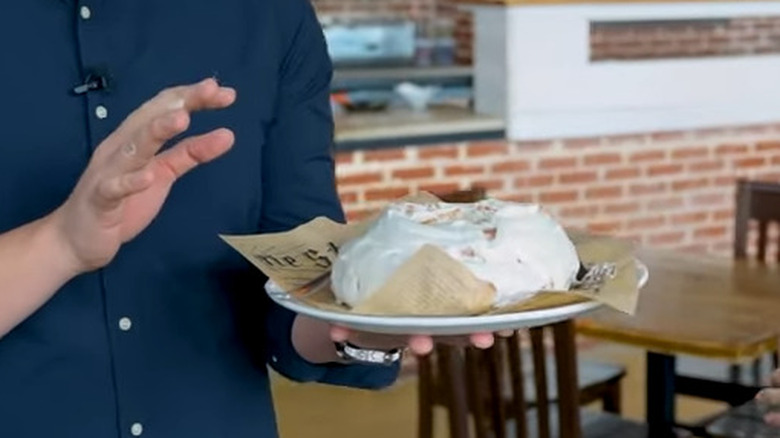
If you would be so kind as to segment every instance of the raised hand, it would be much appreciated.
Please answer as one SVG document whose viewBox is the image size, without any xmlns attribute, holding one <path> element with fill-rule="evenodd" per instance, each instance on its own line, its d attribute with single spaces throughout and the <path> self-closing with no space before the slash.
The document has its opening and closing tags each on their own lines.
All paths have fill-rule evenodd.
<svg viewBox="0 0 780 438">
<path fill-rule="evenodd" d="M 51 217 L 66 252 L 72 259 L 73 269 L 78 273 L 100 268 L 110 262 L 123 244 L 136 236 L 147 227 L 161 209 L 174 182 L 188 171 L 199 165 L 213 160 L 228 151 L 234 142 L 233 133 L 227 129 L 218 129 L 202 135 L 186 138 L 164 152 L 158 153 L 165 143 L 188 129 L 192 112 L 208 109 L 220 109 L 230 106 L 236 99 L 235 89 L 220 86 L 211 78 L 196 84 L 166 89 L 147 102 L 127 117 L 120 127 L 101 143 L 94 153 L 87 168 L 69 198 Z"/>
</svg>

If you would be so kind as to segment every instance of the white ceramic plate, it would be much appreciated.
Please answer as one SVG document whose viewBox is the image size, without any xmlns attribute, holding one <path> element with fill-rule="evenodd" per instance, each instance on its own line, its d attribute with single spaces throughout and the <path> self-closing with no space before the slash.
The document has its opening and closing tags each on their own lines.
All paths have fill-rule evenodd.
<svg viewBox="0 0 780 438">
<path fill-rule="evenodd" d="M 545 309 L 526 311 L 508 314 L 468 316 L 380 316 L 343 313 L 320 309 L 309 305 L 293 297 L 271 282 L 267 282 L 266 290 L 272 300 L 293 312 L 360 331 L 389 334 L 459 335 L 472 333 L 489 332 L 511 329 L 518 329 L 546 325 L 573 318 L 598 308 L 601 304 L 596 302 L 586 302 Z M 639 289 L 643 287 L 649 279 L 649 272 L 646 265 L 637 260 L 638 280 Z"/>
</svg>

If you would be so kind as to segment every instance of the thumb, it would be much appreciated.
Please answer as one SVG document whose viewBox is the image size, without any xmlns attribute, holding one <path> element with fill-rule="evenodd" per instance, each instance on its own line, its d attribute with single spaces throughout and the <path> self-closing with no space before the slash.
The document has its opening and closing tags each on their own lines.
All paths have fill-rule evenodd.
<svg viewBox="0 0 780 438">
<path fill-rule="evenodd" d="M 337 326 L 332 326 L 330 329 L 330 337 L 333 342 L 345 342 L 349 339 L 350 333 L 349 329 L 343 327 Z"/>
</svg>

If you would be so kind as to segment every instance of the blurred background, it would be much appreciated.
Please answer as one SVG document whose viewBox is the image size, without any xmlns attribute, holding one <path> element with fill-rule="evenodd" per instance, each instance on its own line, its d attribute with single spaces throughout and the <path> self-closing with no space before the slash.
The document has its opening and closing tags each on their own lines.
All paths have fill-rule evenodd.
<svg viewBox="0 0 780 438">
<path fill-rule="evenodd" d="M 780 174 L 780 3 L 731 1 L 682 3 L 670 1 L 588 3 L 572 0 L 313 0 L 324 30 L 335 69 L 331 95 L 336 125 L 335 147 L 339 193 L 350 220 L 361 220 L 393 199 L 422 190 L 439 194 L 481 188 L 494 198 L 540 203 L 566 226 L 629 238 L 640 246 L 728 260 L 734 253 L 737 180 L 779 182 Z M 402 381 L 387 391 L 372 393 L 337 388 L 301 386 L 276 378 L 275 393 L 283 436 L 352 437 L 409 437 L 418 435 L 416 362 L 408 357 Z M 621 416 L 643 422 L 645 415 L 645 349 L 581 337 L 577 341 L 581 360 L 596 360 L 621 367 L 626 373 L 622 387 Z M 694 421 L 725 410 L 725 402 L 680 396 L 677 411 L 680 419 Z M 765 259 L 776 258 L 778 228 L 769 224 L 760 245 L 766 245 Z M 722 361 L 687 364 L 703 372 L 727 372 Z M 445 411 L 436 413 L 436 437 L 448 436 Z M 749 251 L 756 252 L 756 224 L 750 226 Z"/>
</svg>

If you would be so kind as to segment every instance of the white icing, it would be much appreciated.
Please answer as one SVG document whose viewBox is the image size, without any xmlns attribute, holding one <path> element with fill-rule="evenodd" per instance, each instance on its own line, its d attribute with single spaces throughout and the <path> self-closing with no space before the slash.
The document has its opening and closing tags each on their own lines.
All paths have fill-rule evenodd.
<svg viewBox="0 0 780 438">
<path fill-rule="evenodd" d="M 348 243 L 342 247 L 331 274 L 334 292 L 339 301 L 354 307 L 379 290 L 397 269 L 425 244 L 435 245 L 469 268 L 476 277 L 492 283 L 496 290 L 496 306 L 525 299 L 542 290 L 568 290 L 579 268 L 579 260 L 574 246 L 562 228 L 537 205 L 487 200 L 472 204 L 450 204 L 442 203 L 427 205 L 400 203 L 391 205 L 363 236 Z"/>
</svg>

